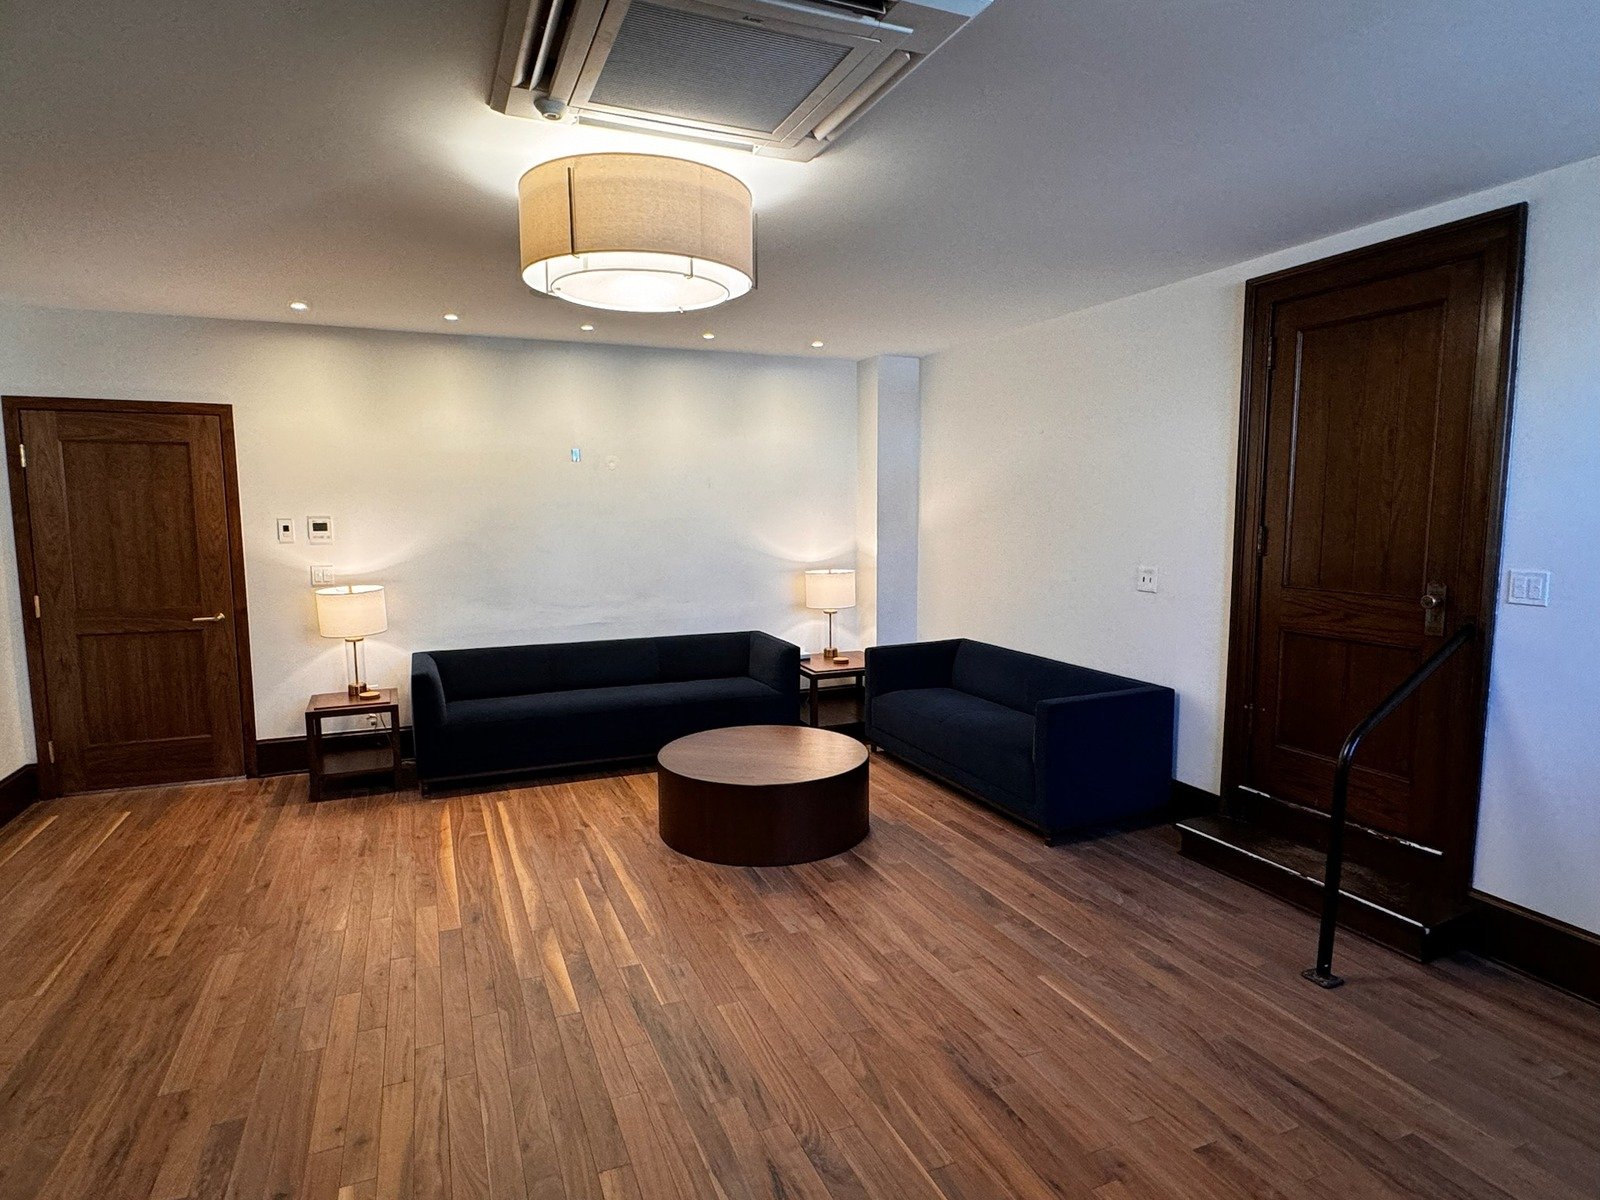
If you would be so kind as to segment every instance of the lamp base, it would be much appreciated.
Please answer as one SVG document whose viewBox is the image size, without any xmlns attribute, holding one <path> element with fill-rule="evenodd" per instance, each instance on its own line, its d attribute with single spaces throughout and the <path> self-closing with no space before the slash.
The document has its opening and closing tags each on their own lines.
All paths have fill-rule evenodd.
<svg viewBox="0 0 1600 1200">
<path fill-rule="evenodd" d="M 349 650 L 346 662 L 347 668 L 347 693 L 351 699 L 373 700 L 380 697 L 379 690 L 371 689 L 364 680 L 365 668 L 362 638 L 347 638 L 346 642 Z"/>
<path fill-rule="evenodd" d="M 834 617 L 837 610 L 830 609 L 825 610 L 828 620 L 828 643 L 821 652 L 825 661 L 836 662 L 840 657 L 838 649 L 834 644 Z"/>
</svg>

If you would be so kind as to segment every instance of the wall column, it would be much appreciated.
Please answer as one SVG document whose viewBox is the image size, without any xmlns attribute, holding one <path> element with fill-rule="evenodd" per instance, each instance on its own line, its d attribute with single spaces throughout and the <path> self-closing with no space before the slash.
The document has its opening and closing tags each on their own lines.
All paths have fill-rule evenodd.
<svg viewBox="0 0 1600 1200">
<path fill-rule="evenodd" d="M 858 502 L 857 513 L 858 627 L 864 645 L 911 641 L 917 638 L 917 597 L 920 449 L 920 359 L 901 356 L 881 356 L 858 363 Z"/>
</svg>

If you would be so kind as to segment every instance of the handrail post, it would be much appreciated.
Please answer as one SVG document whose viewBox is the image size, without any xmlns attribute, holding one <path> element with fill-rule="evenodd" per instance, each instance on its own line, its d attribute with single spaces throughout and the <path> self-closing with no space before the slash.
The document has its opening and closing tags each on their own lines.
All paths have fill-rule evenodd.
<svg viewBox="0 0 1600 1200">
<path fill-rule="evenodd" d="M 1338 988 L 1345 981 L 1331 972 L 1342 875 L 1343 846 L 1350 772 L 1355 749 L 1361 738 L 1353 733 L 1342 748 L 1336 765 L 1330 814 L 1330 830 L 1325 870 L 1323 904 L 1315 966 L 1302 972 L 1303 977 L 1325 989 Z"/>
<path fill-rule="evenodd" d="M 1326 989 L 1339 988 L 1345 981 L 1331 971 L 1341 885 L 1349 785 L 1354 757 L 1364 737 L 1390 715 L 1457 650 L 1476 635 L 1476 625 L 1469 623 L 1463 626 L 1350 732 L 1341 748 L 1336 762 L 1330 811 L 1330 825 L 1323 886 L 1323 904 L 1319 932 L 1316 965 L 1302 972 L 1302 977 Z"/>
</svg>

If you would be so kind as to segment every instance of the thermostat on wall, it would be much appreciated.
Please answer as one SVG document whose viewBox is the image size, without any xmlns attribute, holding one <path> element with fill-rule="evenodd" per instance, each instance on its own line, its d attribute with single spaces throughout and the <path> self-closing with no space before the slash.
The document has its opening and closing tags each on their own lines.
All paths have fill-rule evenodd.
<svg viewBox="0 0 1600 1200">
<path fill-rule="evenodd" d="M 334 542 L 333 522 L 330 516 L 308 516 L 307 520 L 308 536 L 308 542 L 315 544 L 321 543 L 325 544 Z"/>
</svg>

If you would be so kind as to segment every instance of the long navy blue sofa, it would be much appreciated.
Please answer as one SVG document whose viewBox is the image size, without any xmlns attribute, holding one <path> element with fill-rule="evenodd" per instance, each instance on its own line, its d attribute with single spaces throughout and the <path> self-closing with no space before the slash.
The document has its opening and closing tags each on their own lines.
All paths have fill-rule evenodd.
<svg viewBox="0 0 1600 1200">
<path fill-rule="evenodd" d="M 799 648 L 762 632 L 738 632 L 414 653 L 412 663 L 412 703 L 418 777 L 424 785 L 647 757 L 678 737 L 712 728 L 757 724 L 795 724 L 799 718 Z"/>
<path fill-rule="evenodd" d="M 1072 830 L 1121 822 L 1160 809 L 1170 801 L 1176 695 L 1171 689 L 966 639 L 872 647 L 866 651 L 866 740 L 972 795 L 1043 834 L 1051 842 Z"/>
</svg>

